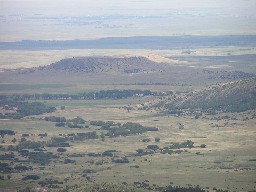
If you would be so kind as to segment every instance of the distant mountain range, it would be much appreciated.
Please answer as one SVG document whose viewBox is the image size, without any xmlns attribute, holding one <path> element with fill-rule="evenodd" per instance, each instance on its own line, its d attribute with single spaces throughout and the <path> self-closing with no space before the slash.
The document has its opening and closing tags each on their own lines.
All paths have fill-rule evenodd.
<svg viewBox="0 0 256 192">
<path fill-rule="evenodd" d="M 146 36 L 124 37 L 114 37 L 104 38 L 92 40 L 76 40 L 54 41 L 48 40 L 50 41 L 40 40 L 36 41 L 32 40 L 26 40 L 14 42 L 0 42 L 0 50 L 53 50 L 76 49 L 186 49 L 190 48 L 211 47 L 236 46 L 256 46 L 256 35 L 225 35 L 223 36 Z"/>
</svg>

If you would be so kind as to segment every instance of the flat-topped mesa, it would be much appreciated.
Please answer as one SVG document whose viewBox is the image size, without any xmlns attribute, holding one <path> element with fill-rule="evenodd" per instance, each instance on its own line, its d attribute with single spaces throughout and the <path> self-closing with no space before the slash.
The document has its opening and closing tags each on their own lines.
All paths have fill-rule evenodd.
<svg viewBox="0 0 256 192">
<path fill-rule="evenodd" d="M 112 71 L 128 73 L 138 73 L 144 71 L 152 70 L 156 70 L 160 68 L 159 64 L 162 67 L 167 64 L 160 63 L 153 61 L 148 58 L 141 56 L 118 56 L 114 57 L 106 56 L 92 56 L 88 57 L 75 57 L 71 58 L 63 59 L 57 62 L 44 67 L 40 67 L 39 70 L 50 70 L 72 72 L 81 72 L 90 73 L 107 72 Z"/>
</svg>

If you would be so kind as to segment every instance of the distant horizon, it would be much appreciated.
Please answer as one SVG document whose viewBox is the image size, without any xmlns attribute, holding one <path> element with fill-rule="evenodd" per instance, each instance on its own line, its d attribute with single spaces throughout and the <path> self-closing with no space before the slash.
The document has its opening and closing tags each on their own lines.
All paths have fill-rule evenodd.
<svg viewBox="0 0 256 192">
<path fill-rule="evenodd" d="M 229 34 L 220 35 L 212 34 L 206 35 L 188 34 L 176 34 L 172 35 L 163 35 L 159 36 L 155 35 L 150 35 L 144 36 L 146 35 L 128 36 L 115 36 L 97 37 L 89 39 L 80 39 L 76 38 L 72 39 L 58 39 L 60 40 L 52 39 L 23 39 L 15 41 L 0 41 L 0 43 L 10 43 L 29 42 L 59 42 L 78 41 L 93 41 L 102 40 L 109 39 L 107 40 L 114 39 L 122 39 L 141 38 L 167 38 L 178 37 L 176 38 L 183 37 L 198 37 L 202 38 L 207 37 L 246 37 L 256 37 L 256 34 L 233 34 L 229 35 Z"/>
<path fill-rule="evenodd" d="M 90 40 L 82 40 L 78 39 L 70 40 L 25 40 L 9 42 L 0 42 L 0 50 L 51 50 L 84 49 L 156 49 L 154 50 L 163 49 L 175 49 L 207 47 L 237 46 L 244 47 L 242 46 L 252 47 L 256 47 L 256 35 L 232 35 L 210 36 L 204 36 L 187 35 L 183 36 L 142 36 L 120 37 L 109 37 Z"/>
<path fill-rule="evenodd" d="M 213 36 L 224 35 L 252 35 L 256 34 L 256 1 L 252 0 L 237 0 L 233 1 L 229 0 L 224 1 L 220 0 L 185 0 L 179 1 L 175 0 L 171 1 L 164 0 L 160 0 L 156 2 L 152 0 L 129 0 L 124 3 L 116 0 L 110 0 L 108 1 L 100 0 L 96 2 L 91 0 L 58 1 L 42 0 L 37 1 L 25 0 L 0 0 L 0 42 L 28 40 L 68 40 L 79 39 L 84 40 L 111 37 L 152 36 L 170 36 L 193 35 Z"/>
</svg>

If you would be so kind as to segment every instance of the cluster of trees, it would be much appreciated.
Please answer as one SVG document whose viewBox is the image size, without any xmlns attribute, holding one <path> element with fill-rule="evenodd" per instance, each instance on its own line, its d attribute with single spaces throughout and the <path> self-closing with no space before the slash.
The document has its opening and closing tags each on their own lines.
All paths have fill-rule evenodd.
<svg viewBox="0 0 256 192">
<path fill-rule="evenodd" d="M 7 106 L 12 108 L 16 108 L 18 109 L 14 112 L 10 113 L 4 113 L 6 114 L 0 113 L 0 119 L 18 119 L 22 118 L 26 116 L 43 114 L 44 113 L 50 113 L 55 111 L 57 109 L 54 107 L 45 105 L 44 103 L 38 102 L 31 102 L 33 103 L 27 102 L 22 102 L 14 100 L 3 100 L 0 102 L 0 106 L 2 107 Z"/>
<path fill-rule="evenodd" d="M 112 127 L 108 129 L 110 131 L 105 135 L 110 137 L 125 136 L 135 134 L 140 134 L 149 131 L 158 131 L 158 128 L 152 127 L 147 127 L 140 125 L 142 124 L 136 123 L 128 122 L 124 124 L 119 126 L 120 127 Z M 103 128 L 104 130 L 104 127 Z"/>
<path fill-rule="evenodd" d="M 15 132 L 11 130 L 0 130 L 0 135 L 15 135 Z"/>
<path fill-rule="evenodd" d="M 63 153 L 67 151 L 67 149 L 63 148 L 59 148 L 58 147 L 57 152 L 62 153 Z"/>
<path fill-rule="evenodd" d="M 194 142 L 190 141 L 192 140 L 188 140 L 180 143 L 178 142 L 172 142 L 170 146 L 165 147 L 161 148 L 157 145 L 147 145 L 147 149 L 137 149 L 135 155 L 138 156 L 142 156 L 152 154 L 158 151 L 159 152 L 163 154 L 179 154 L 185 151 L 179 149 L 184 149 L 189 148 L 189 149 L 194 147 Z M 206 147 L 205 143 L 200 146 L 202 148 Z M 156 142 L 161 138 L 159 138 L 158 137 Z"/>
<path fill-rule="evenodd" d="M 74 141 L 83 141 L 89 139 L 98 139 L 99 137 L 99 135 L 97 135 L 96 131 L 91 131 L 93 132 L 78 133 L 74 134 L 70 134 L 64 137 L 54 137 L 48 142 L 46 146 L 49 147 L 70 147 L 69 141 L 73 142 Z"/>
<path fill-rule="evenodd" d="M 16 107 L 18 107 L 17 112 L 17 113 L 22 115 L 23 116 L 37 115 L 45 113 L 50 113 L 55 111 L 57 109 L 54 107 L 50 107 L 44 104 L 45 103 L 38 102 L 34 102 L 30 103 L 26 102 L 22 102 Z"/>
<path fill-rule="evenodd" d="M 127 157 L 123 157 L 118 159 L 113 159 L 112 162 L 115 163 L 129 163 L 129 161 Z"/>
<path fill-rule="evenodd" d="M 106 151 L 105 151 L 101 153 L 91 153 L 93 152 L 87 153 L 88 156 L 93 157 L 113 157 L 115 152 L 118 152 L 115 150 L 108 150 Z"/>
<path fill-rule="evenodd" d="M 63 163 L 66 164 L 75 163 L 75 160 L 69 159 L 65 159 Z"/>
<path fill-rule="evenodd" d="M 24 177 L 23 176 L 22 180 L 38 180 L 41 178 L 37 175 L 28 175 Z"/>
<path fill-rule="evenodd" d="M 84 125 L 86 121 L 82 118 L 81 117 L 77 117 L 72 119 L 67 119 L 64 117 L 48 116 L 50 117 L 47 117 L 43 118 L 47 121 L 54 122 L 56 122 L 55 126 L 58 127 L 63 127 L 68 126 L 70 128 L 88 128 L 89 126 L 87 125 L 83 126 L 83 123 Z"/>
<path fill-rule="evenodd" d="M 53 116 L 49 116 L 44 118 L 46 120 L 44 121 L 57 122 L 66 122 L 67 121 L 65 117 L 59 117 Z"/>
<path fill-rule="evenodd" d="M 166 154 L 172 154 L 174 153 L 179 154 L 183 152 L 184 151 L 179 149 L 188 149 L 186 148 L 190 149 L 194 147 L 194 142 L 190 141 L 192 140 L 188 140 L 180 143 L 178 142 L 172 142 L 170 146 L 164 147 L 165 148 L 161 149 L 161 153 Z"/>
<path fill-rule="evenodd" d="M 90 124 L 96 126 L 101 126 L 102 128 L 102 129 L 111 127 L 112 126 L 118 125 L 116 124 L 112 121 L 106 121 L 108 122 L 100 121 L 90 121 Z"/>
<path fill-rule="evenodd" d="M 16 147 L 17 150 L 28 149 L 36 149 L 44 147 L 46 144 L 46 142 L 34 141 L 21 141 L 23 142 L 19 142 L 19 143 Z"/>
<path fill-rule="evenodd" d="M 187 187 L 173 186 L 171 185 L 166 187 L 161 191 L 164 192 L 205 192 L 205 190 L 198 186 L 194 187 L 190 187 L 186 188 Z"/>
<path fill-rule="evenodd" d="M 100 121 L 90 121 L 90 124 L 96 126 L 100 126 L 102 130 L 108 130 L 108 134 L 107 132 L 104 136 L 110 137 L 125 136 L 126 136 L 134 134 L 138 134 L 143 133 L 149 131 L 158 131 L 158 128 L 152 127 L 148 127 L 140 125 L 142 124 L 136 123 L 128 122 L 124 124 L 116 123 L 112 121 L 106 121 L 108 122 Z"/>
<path fill-rule="evenodd" d="M 0 172 L 6 173 L 10 173 L 12 171 L 12 167 L 7 163 L 1 163 L 0 161 Z"/>
<path fill-rule="evenodd" d="M 44 121 L 56 122 L 60 123 L 61 122 L 71 122 L 75 124 L 85 124 L 86 121 L 82 118 L 81 117 L 77 117 L 72 119 L 67 119 L 64 117 L 49 116 L 44 118 L 46 120 Z"/>
<path fill-rule="evenodd" d="M 10 151 L 16 151 L 22 156 L 29 159 L 27 160 L 29 161 L 41 164 L 48 164 L 51 160 L 53 158 L 58 158 L 58 156 L 53 154 L 52 152 L 43 152 L 47 150 L 44 149 L 45 146 L 55 146 L 54 144 L 55 144 L 58 146 L 60 145 L 65 147 L 67 147 L 70 145 L 67 143 L 60 143 L 58 139 L 53 138 L 50 142 L 32 141 L 22 140 L 24 141 L 19 142 L 19 144 L 15 146 L 12 145 L 8 146 L 7 150 Z M 13 152 L 9 153 L 8 153 L 0 155 L 0 159 L 3 160 L 11 160 L 15 159 L 15 156 Z M 22 169 L 22 167 L 18 167 L 21 169 Z M 56 143 L 57 143 L 60 144 L 58 145 Z M 33 151 L 30 150 L 33 149 Z"/>
<path fill-rule="evenodd" d="M 13 168 L 19 172 L 24 171 L 32 170 L 32 167 L 31 166 L 27 167 L 29 166 L 19 165 L 17 165 Z"/>
<path fill-rule="evenodd" d="M 101 156 L 106 157 L 104 156 L 112 157 L 115 155 L 112 153 L 118 152 L 115 150 L 106 150 L 108 151 L 104 151 L 101 155 Z"/>
<path fill-rule="evenodd" d="M 13 167 L 11 165 L 7 163 L 0 163 L 0 172 L 6 173 L 17 172 L 21 172 L 25 171 L 32 170 L 32 168 L 33 167 L 29 166 L 30 167 L 22 165 L 17 165 Z"/>
<path fill-rule="evenodd" d="M 68 143 L 69 139 L 68 137 L 55 137 L 51 138 L 51 140 L 47 143 L 47 147 L 70 147 L 70 144 Z"/>
<path fill-rule="evenodd" d="M 75 140 L 81 141 L 89 139 L 98 139 L 99 137 L 96 132 L 97 131 L 92 131 L 94 132 L 79 133 L 78 133 L 72 138 Z"/>
<path fill-rule="evenodd" d="M 142 149 L 138 149 L 136 150 L 137 154 L 136 152 L 135 156 L 143 156 L 152 154 L 155 152 L 152 150 L 146 150 Z"/>
<path fill-rule="evenodd" d="M 0 154 L 0 160 L 11 160 L 15 158 L 15 156 L 13 152 L 11 153 Z"/>
<path fill-rule="evenodd" d="M 20 154 L 25 157 L 26 157 L 31 161 L 34 163 L 39 163 L 37 164 L 43 165 L 47 164 L 51 162 L 51 159 L 55 159 L 59 157 L 58 156 L 53 154 L 52 152 L 45 152 L 41 151 L 37 152 L 31 152 L 27 150 L 23 150 L 22 154 L 21 152 Z"/>
<path fill-rule="evenodd" d="M 38 184 L 42 186 L 42 187 L 54 185 L 58 184 L 62 184 L 64 183 L 55 179 L 49 178 L 45 178 L 47 179 L 38 182 Z"/>
<path fill-rule="evenodd" d="M 178 142 L 171 142 L 171 145 L 167 148 L 171 149 L 175 149 L 186 148 L 193 148 L 194 146 L 194 142 L 190 141 L 192 140 L 188 140 L 180 143 Z"/>
</svg>

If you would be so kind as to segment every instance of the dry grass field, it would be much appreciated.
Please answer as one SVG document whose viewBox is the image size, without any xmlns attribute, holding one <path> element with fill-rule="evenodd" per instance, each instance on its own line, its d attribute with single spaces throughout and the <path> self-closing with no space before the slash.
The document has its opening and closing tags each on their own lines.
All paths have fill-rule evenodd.
<svg viewBox="0 0 256 192">
<path fill-rule="evenodd" d="M 20 181 L 25 175 L 34 174 L 39 175 L 42 181 L 45 178 L 53 178 L 61 181 L 66 180 L 63 185 L 83 184 L 87 182 L 116 182 L 120 183 L 125 182 L 131 184 L 148 180 L 150 185 L 167 186 L 171 181 L 175 185 L 185 186 L 194 185 L 199 185 L 204 188 L 217 188 L 227 189 L 231 191 L 251 191 L 255 190 L 255 176 L 256 172 L 255 161 L 256 157 L 255 150 L 255 119 L 250 118 L 255 115 L 255 111 L 235 114 L 218 114 L 218 116 L 237 116 L 236 120 L 227 119 L 215 120 L 209 116 L 204 118 L 196 119 L 190 116 L 177 117 L 157 114 L 155 111 L 133 110 L 129 112 L 121 107 L 130 104 L 134 105 L 142 103 L 141 99 L 128 100 L 118 100 L 82 102 L 67 101 L 63 102 L 57 101 L 55 104 L 61 105 L 66 104 L 65 110 L 58 110 L 50 115 L 72 118 L 79 116 L 83 118 L 88 122 L 94 120 L 113 121 L 121 123 L 130 122 L 135 122 L 147 126 L 159 127 L 159 131 L 155 132 L 148 132 L 138 135 L 124 136 L 118 137 L 92 140 L 87 140 L 80 142 L 72 142 L 65 153 L 61 154 L 59 158 L 40 170 L 37 164 L 31 163 L 22 163 L 23 165 L 32 166 L 33 170 L 22 173 L 11 173 L 11 180 L 0 181 L 2 190 L 13 189 L 30 185 L 34 187 L 36 182 L 26 181 Z M 10 141 L 15 137 L 19 141 L 23 133 L 31 133 L 27 140 L 36 141 L 46 141 L 55 136 L 59 136 L 59 134 L 66 134 L 93 131 L 94 130 L 99 134 L 104 131 L 99 129 L 97 126 L 92 126 L 88 129 L 83 129 L 57 128 L 53 123 L 38 119 L 50 114 L 35 116 L 35 119 L 28 118 L 21 120 L 1 120 L 1 129 L 10 129 L 16 132 L 15 136 L 6 136 L 0 140 L 5 142 L 1 146 L 7 146 L 13 143 Z M 134 156 L 137 149 L 146 149 L 147 145 L 155 144 L 162 148 L 168 146 L 172 142 L 182 142 L 188 140 L 192 140 L 195 147 L 179 154 L 162 154 L 156 151 L 154 154 L 142 156 Z M 129 163 L 120 164 L 111 162 L 111 157 L 91 157 L 86 155 L 81 157 L 71 157 L 75 154 L 102 153 L 108 150 L 116 150 L 115 156 L 128 156 Z M 83 175 L 86 168 L 96 172 L 89 173 L 92 181 L 88 181 Z M 75 159 L 75 163 L 67 164 L 62 164 L 65 158 Z M 46 138 L 40 139 L 37 135 L 41 133 L 49 133 Z M 48 152 L 56 153 L 56 148 L 46 148 Z M 179 123 L 184 123 L 184 129 L 179 129 Z M 141 141 L 146 138 L 150 139 L 149 143 Z M 200 144 L 206 144 L 206 148 L 200 148 Z M 160 142 L 155 142 L 156 137 L 160 138 Z"/>
</svg>

